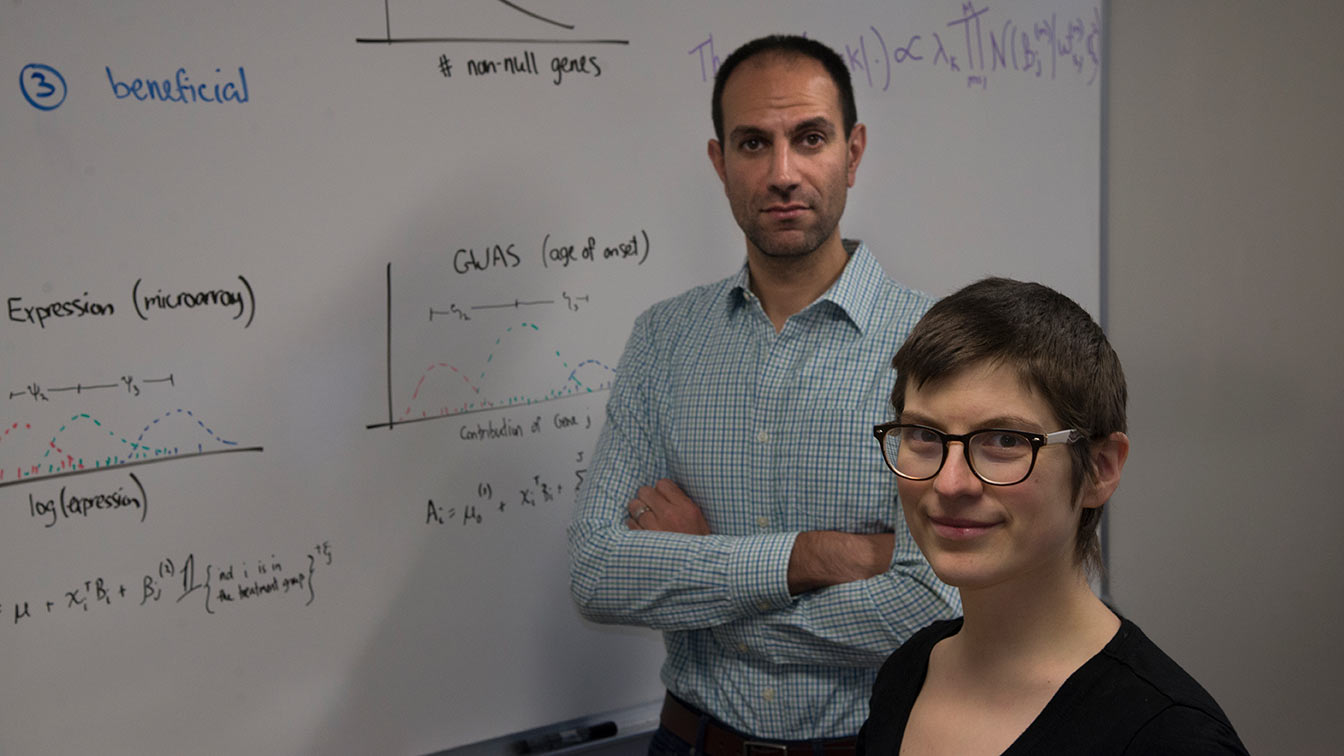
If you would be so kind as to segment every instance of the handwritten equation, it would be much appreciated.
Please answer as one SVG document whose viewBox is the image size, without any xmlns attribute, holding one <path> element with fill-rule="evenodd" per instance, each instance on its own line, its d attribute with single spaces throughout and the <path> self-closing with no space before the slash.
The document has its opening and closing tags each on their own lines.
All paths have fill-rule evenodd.
<svg viewBox="0 0 1344 756">
<path fill-rule="evenodd" d="M 333 550 L 329 541 L 322 541 L 289 562 L 273 555 L 239 561 L 205 561 L 192 552 L 182 557 L 163 557 L 147 571 L 129 578 L 94 576 L 79 580 L 50 594 L 36 597 L 0 597 L 0 617 L 9 617 L 8 626 L 70 617 L 86 617 L 120 608 L 137 608 L 189 604 L 211 616 L 243 602 L 294 602 L 306 607 L 315 602 L 317 575 L 333 565 Z"/>
<path fill-rule="evenodd" d="M 1061 17 L 1056 12 L 1045 18 L 1025 20 L 1004 18 L 987 3 L 964 2 L 938 30 L 881 29 L 872 24 L 845 43 L 841 53 L 851 71 L 855 84 L 887 92 L 893 83 L 893 72 L 902 67 L 925 67 L 960 75 L 968 88 L 989 89 L 991 74 L 1019 75 L 1046 81 L 1057 81 L 1066 77 L 1091 87 L 1099 79 L 1101 63 L 1101 16 L 1099 7 L 1094 8 L 1091 17 Z M 712 80 L 722 61 L 712 33 L 686 51 L 703 82 Z"/>
<path fill-rule="evenodd" d="M 481 526 L 497 521 L 505 514 L 520 511 L 535 510 L 561 501 L 570 502 L 580 489 L 587 473 L 587 467 L 573 469 L 570 479 L 558 478 L 547 479 L 537 474 L 521 485 L 515 484 L 510 487 L 496 487 L 492 482 L 482 481 L 476 485 L 474 502 L 462 504 L 441 504 L 430 498 L 425 506 L 423 524 L 436 527 L 450 525 L 469 528 Z M 577 459 L 582 462 L 582 452 Z"/>
</svg>

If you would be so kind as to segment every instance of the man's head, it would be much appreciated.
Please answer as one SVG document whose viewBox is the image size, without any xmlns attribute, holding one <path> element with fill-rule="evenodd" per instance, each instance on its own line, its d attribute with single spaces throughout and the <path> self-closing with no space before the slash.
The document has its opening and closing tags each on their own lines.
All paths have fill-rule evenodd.
<svg viewBox="0 0 1344 756">
<path fill-rule="evenodd" d="M 761 55 L 769 54 L 788 58 L 793 57 L 811 58 L 820 64 L 830 77 L 839 97 L 837 104 L 841 115 L 843 135 L 848 138 L 857 120 L 856 106 L 850 75 L 844 61 L 834 50 L 819 42 L 801 36 L 789 35 L 771 35 L 753 40 L 736 49 L 721 64 L 716 72 L 713 92 L 711 113 L 716 137 L 721 144 L 724 138 L 723 92 L 728 79 L 739 65 L 746 60 Z"/>
<path fill-rule="evenodd" d="M 708 155 L 723 184 L 735 218 L 747 238 L 749 258 L 783 260 L 806 257 L 820 249 L 843 259 L 838 224 L 867 141 L 864 125 L 853 123 L 852 98 L 848 77 L 838 56 L 818 43 L 798 37 L 771 37 L 751 43 L 730 55 L 716 77 L 714 114 L 717 138 L 708 143 Z M 840 85 L 832 65 L 838 66 Z"/>
<path fill-rule="evenodd" d="M 926 390 L 975 368 L 1002 367 L 1014 372 L 1025 390 L 1041 398 L 1061 426 L 1047 430 L 1078 429 L 1086 440 L 1072 445 L 1072 498 L 1076 505 L 1081 491 L 1097 479 L 1097 449 L 1115 434 L 1125 433 L 1127 390 L 1120 362 L 1100 327 L 1072 300 L 1044 285 L 991 277 L 970 285 L 938 302 L 920 321 L 892 360 L 898 376 L 891 398 L 899 419 L 904 414 L 909 390 Z M 1076 536 L 1076 559 L 1093 571 L 1101 565 L 1096 530 L 1103 508 L 1099 505 L 1082 510 Z"/>
</svg>

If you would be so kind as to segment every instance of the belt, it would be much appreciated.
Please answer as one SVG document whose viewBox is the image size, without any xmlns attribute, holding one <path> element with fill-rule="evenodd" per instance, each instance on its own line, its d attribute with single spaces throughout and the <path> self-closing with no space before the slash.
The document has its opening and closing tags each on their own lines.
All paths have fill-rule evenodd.
<svg viewBox="0 0 1344 756">
<path fill-rule="evenodd" d="M 785 742 L 773 741 L 761 741 L 746 737 L 726 727 L 714 719 L 688 706 L 669 693 L 665 698 L 661 711 L 660 722 L 668 731 L 694 747 L 701 743 L 698 738 L 702 717 L 705 721 L 704 736 L 701 751 L 708 756 L 848 756 L 855 753 L 856 738 Z"/>
</svg>

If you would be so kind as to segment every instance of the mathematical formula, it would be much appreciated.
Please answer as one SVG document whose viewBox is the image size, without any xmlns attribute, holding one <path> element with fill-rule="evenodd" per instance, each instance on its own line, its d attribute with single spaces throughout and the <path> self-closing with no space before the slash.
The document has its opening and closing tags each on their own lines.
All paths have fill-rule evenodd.
<svg viewBox="0 0 1344 756">
<path fill-rule="evenodd" d="M 989 89 L 990 73 L 1025 76 L 1046 81 L 1058 81 L 1066 76 L 1089 87 L 1098 81 L 1101 63 L 1101 13 L 1095 7 L 1091 18 L 1060 18 L 1057 13 L 1044 18 L 1021 21 L 991 12 L 991 5 L 966 2 L 938 30 L 883 30 L 872 24 L 836 51 L 847 61 L 856 87 L 862 84 L 885 92 L 891 88 L 894 70 L 921 66 L 963 76 L 967 88 Z M 686 51 L 701 81 L 711 82 L 722 60 L 711 33 Z"/>
<path fill-rule="evenodd" d="M 120 578 L 101 575 L 82 579 L 49 595 L 0 597 L 0 616 L 9 618 L 8 626 L 70 617 L 85 616 L 118 608 L 144 608 L 160 606 L 192 605 L 211 616 L 243 602 L 295 602 L 302 606 L 310 606 L 317 597 L 316 577 L 333 564 L 333 549 L 329 541 L 322 541 L 290 562 L 274 555 L 238 561 L 207 561 L 192 553 L 177 557 L 165 556 L 147 571 L 130 577 Z"/>
<path fill-rule="evenodd" d="M 474 502 L 461 504 L 442 504 L 430 499 L 423 511 L 423 524 L 430 526 L 455 525 L 468 528 L 485 525 L 506 513 L 531 510 L 561 502 L 570 503 L 581 488 L 588 470 L 584 468 L 574 468 L 571 478 L 544 478 L 540 475 L 535 475 L 523 484 L 497 488 L 493 483 L 484 481 L 477 483 Z M 578 459 L 583 460 L 580 452 Z"/>
</svg>

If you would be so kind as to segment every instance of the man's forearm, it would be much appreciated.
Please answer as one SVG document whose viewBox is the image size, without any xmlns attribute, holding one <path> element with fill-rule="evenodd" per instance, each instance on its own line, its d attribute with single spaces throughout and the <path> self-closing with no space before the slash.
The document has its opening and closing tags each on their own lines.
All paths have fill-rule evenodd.
<svg viewBox="0 0 1344 756">
<path fill-rule="evenodd" d="M 799 534 L 790 556 L 788 571 L 789 592 L 794 595 L 835 585 L 870 578 L 887 571 L 890 566 L 894 544 L 893 533 L 857 534 L 835 531 L 808 531 Z"/>
</svg>

